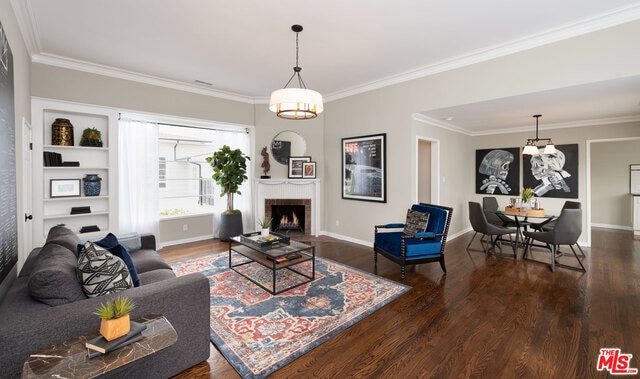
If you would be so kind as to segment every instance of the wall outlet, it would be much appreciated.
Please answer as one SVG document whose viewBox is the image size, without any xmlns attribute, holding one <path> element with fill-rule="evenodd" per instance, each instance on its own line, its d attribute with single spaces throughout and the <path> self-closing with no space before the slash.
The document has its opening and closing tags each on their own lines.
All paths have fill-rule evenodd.
<svg viewBox="0 0 640 379">
<path fill-rule="evenodd" d="M 183 231 L 186 231 L 184 232 L 188 231 L 188 224 L 183 224 Z"/>
<path fill-rule="evenodd" d="M 335 224 L 336 226 L 340 226 L 340 224 L 339 220 L 336 220 Z"/>
</svg>

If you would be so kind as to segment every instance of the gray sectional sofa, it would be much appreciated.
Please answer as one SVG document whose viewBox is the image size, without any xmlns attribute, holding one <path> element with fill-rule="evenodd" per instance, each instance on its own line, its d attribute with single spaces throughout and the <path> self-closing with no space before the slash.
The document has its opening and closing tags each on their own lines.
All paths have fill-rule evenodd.
<svg viewBox="0 0 640 379">
<path fill-rule="evenodd" d="M 167 378 L 207 359 L 210 353 L 209 332 L 209 283 L 207 278 L 199 273 L 176 277 L 170 267 L 156 251 L 155 236 L 149 235 L 128 237 L 131 256 L 142 285 L 116 293 L 92 298 L 86 297 L 76 276 L 77 246 L 81 241 L 75 233 L 63 227 L 53 227 L 44 246 L 31 252 L 0 306 L 0 378 L 20 377 L 23 364 L 30 354 L 54 344 L 83 335 L 94 333 L 99 329 L 100 319 L 91 313 L 108 298 L 125 295 L 135 302 L 136 307 L 131 314 L 132 319 L 149 314 L 163 314 L 177 331 L 178 339 L 174 345 L 108 373 L 103 377 L 150 378 Z"/>
</svg>

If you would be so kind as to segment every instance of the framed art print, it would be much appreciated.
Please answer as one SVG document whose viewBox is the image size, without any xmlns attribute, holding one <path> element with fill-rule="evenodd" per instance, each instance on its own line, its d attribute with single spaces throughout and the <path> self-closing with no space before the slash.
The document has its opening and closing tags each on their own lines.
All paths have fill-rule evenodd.
<svg viewBox="0 0 640 379">
<path fill-rule="evenodd" d="M 81 192 L 80 179 L 50 179 L 50 198 L 69 197 L 76 197 L 80 196 Z"/>
<path fill-rule="evenodd" d="M 356 137 L 342 138 L 342 198 L 356 200 L 380 202 L 386 202 L 386 134 L 379 134 Z"/>
<path fill-rule="evenodd" d="M 520 147 L 507 148 L 481 149 L 476 150 L 476 194 L 483 194 L 519 196 L 520 192 L 519 184 L 520 172 Z"/>
<path fill-rule="evenodd" d="M 315 179 L 316 177 L 316 162 L 303 162 L 303 175 L 302 177 L 306 179 Z"/>
<path fill-rule="evenodd" d="M 303 163 L 310 162 L 312 158 L 309 156 L 295 156 L 289 157 L 288 174 L 288 178 L 303 178 Z"/>
</svg>

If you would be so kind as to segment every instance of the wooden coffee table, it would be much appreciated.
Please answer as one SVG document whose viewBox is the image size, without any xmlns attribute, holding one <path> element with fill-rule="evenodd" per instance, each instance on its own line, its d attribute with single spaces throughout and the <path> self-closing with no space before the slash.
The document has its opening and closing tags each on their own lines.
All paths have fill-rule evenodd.
<svg viewBox="0 0 640 379">
<path fill-rule="evenodd" d="M 292 240 L 276 243 L 266 246 L 259 246 L 258 244 L 250 242 L 241 236 L 229 238 L 229 267 L 236 272 L 273 295 L 275 295 L 315 280 L 315 247 L 304 243 Z M 271 288 L 260 282 L 256 276 L 248 273 L 247 266 L 254 262 L 271 271 Z M 278 286 L 278 272 L 282 270 L 287 270 L 294 273 L 303 279 L 287 285 Z M 301 263 L 311 261 L 311 270 L 303 270 Z M 234 253 L 238 254 L 245 258 L 238 260 L 234 263 L 232 257 Z M 261 234 L 258 232 L 246 234 L 243 236 L 255 236 Z M 285 258 L 292 255 L 299 255 L 295 258 Z"/>
</svg>

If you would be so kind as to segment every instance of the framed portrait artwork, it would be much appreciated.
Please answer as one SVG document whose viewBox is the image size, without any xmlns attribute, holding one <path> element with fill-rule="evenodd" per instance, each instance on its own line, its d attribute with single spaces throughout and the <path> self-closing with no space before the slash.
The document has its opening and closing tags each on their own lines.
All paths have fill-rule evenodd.
<svg viewBox="0 0 640 379">
<path fill-rule="evenodd" d="M 579 157 L 578 144 L 568 144 L 564 145 L 556 145 L 556 154 L 544 154 L 542 147 L 539 155 L 527 156 L 523 159 L 523 187 L 527 187 L 532 188 L 535 196 L 539 197 L 562 198 L 578 198 L 579 176 L 578 165 Z"/>
<path fill-rule="evenodd" d="M 378 134 L 365 136 L 342 138 L 342 198 L 355 200 L 379 202 L 386 202 L 386 134 Z"/>
<path fill-rule="evenodd" d="M 69 197 L 76 197 L 80 196 L 81 192 L 80 179 L 50 179 L 50 198 Z"/>
<path fill-rule="evenodd" d="M 316 177 L 316 162 L 303 162 L 303 175 L 302 177 L 306 179 L 315 179 Z"/>
<path fill-rule="evenodd" d="M 520 172 L 520 147 L 513 147 L 511 148 L 505 148 L 483 149 L 476 150 L 476 194 L 502 195 L 519 196 L 520 192 L 519 184 Z"/>
<path fill-rule="evenodd" d="M 303 178 L 303 164 L 311 161 L 311 156 L 294 156 L 289 158 L 288 173 L 288 178 Z"/>
</svg>

